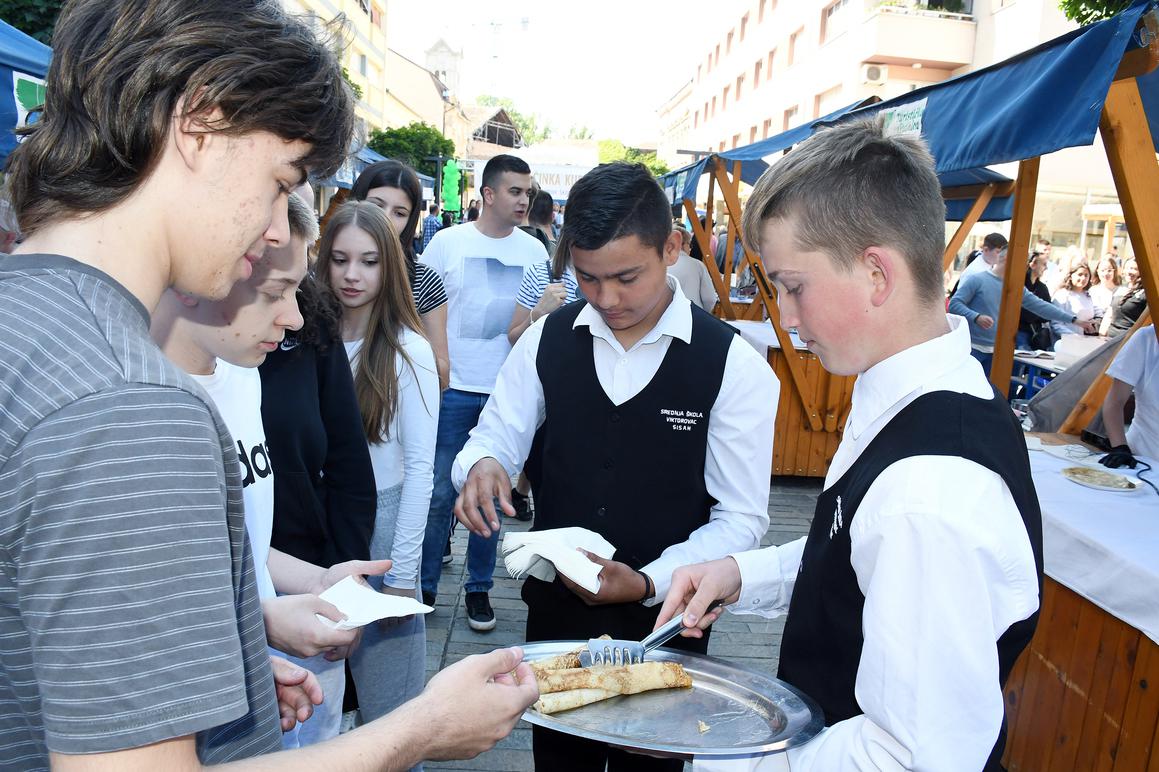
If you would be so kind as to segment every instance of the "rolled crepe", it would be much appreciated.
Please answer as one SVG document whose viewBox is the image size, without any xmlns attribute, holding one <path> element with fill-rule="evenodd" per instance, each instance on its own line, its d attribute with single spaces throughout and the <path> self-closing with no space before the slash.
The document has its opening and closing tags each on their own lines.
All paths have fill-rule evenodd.
<svg viewBox="0 0 1159 772">
<path fill-rule="evenodd" d="M 538 678 L 541 673 L 551 670 L 570 669 L 581 668 L 579 655 L 587 646 L 580 646 L 566 653 L 534 661 L 528 663 Z M 611 635 L 604 634 L 599 637 L 600 640 L 611 640 Z"/>
<path fill-rule="evenodd" d="M 547 715 L 569 710 L 613 697 L 619 696 L 615 693 L 599 689 L 575 689 L 575 690 L 559 692 L 548 694 L 541 694 L 540 698 L 532 707 L 541 713 Z"/>
<path fill-rule="evenodd" d="M 567 669 L 542 672 L 536 671 L 537 682 L 541 695 L 576 690 L 598 690 L 619 694 L 634 694 L 651 690 L 692 686 L 692 680 L 679 663 L 653 661 L 624 666 L 599 667 Z"/>
</svg>

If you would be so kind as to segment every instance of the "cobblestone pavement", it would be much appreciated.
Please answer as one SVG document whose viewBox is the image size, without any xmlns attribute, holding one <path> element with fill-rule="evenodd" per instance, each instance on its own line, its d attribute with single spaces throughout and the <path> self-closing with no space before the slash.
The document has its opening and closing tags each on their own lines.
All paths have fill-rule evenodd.
<svg viewBox="0 0 1159 772">
<path fill-rule="evenodd" d="M 467 531 L 458 527 L 452 544 L 453 562 L 444 567 L 436 608 L 427 618 L 427 679 L 440 669 L 466 656 L 523 642 L 526 608 L 519 594 L 520 583 L 507 575 L 501 559 L 496 569 L 495 586 L 489 597 L 497 618 L 496 628 L 488 633 L 476 633 L 467 626 L 462 588 Z M 758 617 L 726 614 L 715 626 L 708 653 L 766 672 L 775 673 L 784 619 L 768 620 Z M 821 489 L 821 479 L 775 478 L 769 500 L 770 527 L 762 541 L 763 545 L 782 544 L 807 534 L 817 497 Z M 522 772 L 532 770 L 530 725 L 521 721 L 509 736 L 490 751 L 472 760 L 425 764 L 427 769 L 470 770 L 489 772 Z M 527 525 L 505 517 L 503 528 L 526 531 Z"/>
</svg>

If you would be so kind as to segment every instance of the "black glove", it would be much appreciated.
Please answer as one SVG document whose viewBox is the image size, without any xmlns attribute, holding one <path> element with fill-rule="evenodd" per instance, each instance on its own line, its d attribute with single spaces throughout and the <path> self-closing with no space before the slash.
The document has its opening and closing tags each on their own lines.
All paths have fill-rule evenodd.
<svg viewBox="0 0 1159 772">
<path fill-rule="evenodd" d="M 1111 448 L 1109 453 L 1100 459 L 1101 464 L 1110 468 L 1128 467 L 1134 470 L 1138 463 L 1127 444 L 1123 444 Z"/>
</svg>

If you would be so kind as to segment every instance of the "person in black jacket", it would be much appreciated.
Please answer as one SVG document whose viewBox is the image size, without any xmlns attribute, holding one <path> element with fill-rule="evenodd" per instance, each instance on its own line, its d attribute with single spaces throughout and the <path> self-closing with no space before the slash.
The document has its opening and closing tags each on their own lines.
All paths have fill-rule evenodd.
<svg viewBox="0 0 1159 772">
<path fill-rule="evenodd" d="M 1053 350 L 1054 338 L 1049 321 L 1025 309 L 1021 309 L 1015 349 L 1022 350 Z M 1030 254 L 1024 286 L 1037 296 L 1046 301 L 1051 302 L 1049 289 L 1041 279 L 1046 269 L 1047 259 L 1045 254 L 1035 251 Z"/>
<path fill-rule="evenodd" d="M 374 477 L 347 356 L 338 336 L 336 301 L 308 275 L 298 290 L 298 301 L 305 323 L 299 331 L 287 335 L 279 348 L 269 354 L 259 370 L 262 382 L 262 414 L 274 475 L 274 516 L 271 547 L 314 565 L 328 566 L 354 559 L 367 560 L 376 504 Z M 345 680 L 343 661 L 331 662 L 321 655 L 297 662 L 316 674 L 323 687 L 326 701 L 298 731 L 297 744 L 306 745 L 338 735 Z M 307 238 L 310 244 L 317 238 L 317 227 Z"/>
</svg>

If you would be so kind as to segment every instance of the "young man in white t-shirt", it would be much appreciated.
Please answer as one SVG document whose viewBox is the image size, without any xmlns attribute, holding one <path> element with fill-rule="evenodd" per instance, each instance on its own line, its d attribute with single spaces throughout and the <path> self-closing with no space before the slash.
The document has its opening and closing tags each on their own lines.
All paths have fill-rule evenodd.
<svg viewBox="0 0 1159 772">
<path fill-rule="evenodd" d="M 1159 459 L 1159 344 L 1153 324 L 1138 330 L 1120 349 L 1106 373 L 1114 380 L 1103 404 L 1102 414 L 1112 451 L 1102 459 L 1102 463 L 1113 468 L 1125 466 L 1135 468 L 1137 464 L 1136 454 L 1154 460 Z M 1125 428 L 1124 406 L 1133 391 L 1135 398 L 1135 413 L 1129 428 Z"/>
<path fill-rule="evenodd" d="M 261 383 L 257 367 L 280 343 L 286 331 L 300 329 L 302 320 L 295 293 L 307 270 L 306 247 L 314 214 L 299 196 L 289 197 L 290 242 L 285 246 L 266 249 L 249 279 L 236 284 L 224 301 L 205 301 L 171 290 L 165 293 L 153 317 L 151 333 L 166 355 L 191 376 L 211 397 L 235 441 L 242 469 L 246 527 L 253 553 L 268 642 L 278 651 L 305 658 L 325 653 L 332 658 L 344 658 L 358 642 L 358 630 L 334 630 L 318 621 L 316 613 L 338 622 L 345 617 L 334 606 L 320 599 L 317 594 L 349 574 L 382 573 L 390 566 L 388 561 L 350 561 L 325 570 L 271 549 L 274 493 L 273 478 L 261 415 Z"/>
<path fill-rule="evenodd" d="M 434 465 L 434 484 L 423 547 L 420 583 L 425 603 L 432 604 L 437 592 L 443 552 L 450 531 L 456 492 L 451 481 L 451 467 L 456 454 L 461 450 L 494 387 L 499 370 L 511 348 L 507 333 L 524 268 L 548 258 L 542 242 L 518 229 L 528 209 L 532 187 L 531 170 L 524 160 L 508 155 L 498 155 L 487 162 L 480 181 L 484 207 L 478 220 L 438 231 L 422 254 L 422 261 L 441 276 L 448 296 L 448 345 L 451 364 L 451 383 L 442 397 Z M 488 598 L 496 559 L 497 535 L 486 538 L 471 533 L 467 553 L 466 601 L 469 627 L 481 632 L 493 629 L 496 621 Z"/>
</svg>

